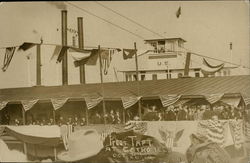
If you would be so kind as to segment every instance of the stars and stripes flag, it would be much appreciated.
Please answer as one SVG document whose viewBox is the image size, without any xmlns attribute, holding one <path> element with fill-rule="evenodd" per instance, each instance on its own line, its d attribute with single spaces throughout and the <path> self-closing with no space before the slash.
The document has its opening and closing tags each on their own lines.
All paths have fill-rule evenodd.
<svg viewBox="0 0 250 163">
<path fill-rule="evenodd" d="M 224 94 L 209 94 L 211 95 L 206 95 L 205 97 L 207 101 L 211 104 L 213 104 L 219 101 L 220 99 L 221 101 L 221 97 L 222 98 Z"/>
<path fill-rule="evenodd" d="M 0 110 L 2 110 L 8 103 L 8 101 L 1 101 L 0 104 Z"/>
<path fill-rule="evenodd" d="M 103 74 L 106 75 L 108 74 L 108 70 L 110 66 L 112 59 L 113 55 L 115 54 L 117 50 L 115 49 L 109 49 L 107 50 L 101 50 L 100 55 L 101 57 L 102 67 L 101 67 L 103 71 Z"/>
<path fill-rule="evenodd" d="M 180 99 L 181 95 L 162 95 L 161 94 L 160 99 L 162 103 L 163 107 L 166 107 L 174 104 Z"/>
<path fill-rule="evenodd" d="M 123 49 L 123 59 L 125 60 L 133 57 L 136 53 L 137 52 L 136 49 Z"/>
<path fill-rule="evenodd" d="M 243 122 L 243 131 L 245 139 L 246 142 L 250 142 L 250 124 L 249 120 L 244 119 Z"/>
<path fill-rule="evenodd" d="M 54 110 L 56 110 L 60 108 L 67 102 L 68 98 L 51 98 L 51 102 L 53 106 Z"/>
<path fill-rule="evenodd" d="M 250 104 L 250 97 L 247 97 L 243 96 L 243 100 L 244 100 L 246 106 Z"/>
<path fill-rule="evenodd" d="M 31 109 L 38 101 L 38 99 L 34 99 L 36 100 L 22 100 L 21 102 L 24 110 L 27 111 Z"/>
<path fill-rule="evenodd" d="M 230 120 L 229 123 L 229 125 L 232 137 L 233 137 L 234 145 L 236 149 L 240 149 L 242 147 L 242 143 L 244 142 L 243 138 L 243 134 L 242 121 L 240 121 Z"/>
<path fill-rule="evenodd" d="M 84 98 L 88 109 L 91 109 L 98 105 L 103 99 L 104 98 L 99 96 L 97 97 L 93 97 L 85 96 Z"/>
<path fill-rule="evenodd" d="M 224 146 L 225 142 L 224 127 L 224 123 L 219 121 L 211 120 L 207 120 L 205 121 L 201 121 L 198 123 L 197 132 L 199 134 L 205 136 L 209 140 L 212 142 L 216 143 L 222 147 Z"/>
<path fill-rule="evenodd" d="M 131 96 L 127 97 L 123 97 L 121 98 L 122 102 L 124 108 L 126 109 L 132 106 L 139 101 L 141 97 Z"/>
<path fill-rule="evenodd" d="M 68 150 L 68 146 L 69 138 L 71 135 L 73 131 L 73 126 L 71 125 L 62 125 L 60 129 L 61 130 L 61 134 L 65 149 Z"/>
<path fill-rule="evenodd" d="M 15 52 L 16 47 L 8 47 L 7 49 L 6 47 L 6 52 L 5 53 L 3 65 L 2 70 L 3 71 L 5 72 L 7 69 L 12 59 Z"/>
</svg>

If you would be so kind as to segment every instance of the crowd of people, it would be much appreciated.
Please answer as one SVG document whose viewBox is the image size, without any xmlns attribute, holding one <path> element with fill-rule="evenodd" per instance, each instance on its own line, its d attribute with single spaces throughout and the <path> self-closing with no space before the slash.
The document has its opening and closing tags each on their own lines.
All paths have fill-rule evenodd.
<svg viewBox="0 0 250 163">
<path fill-rule="evenodd" d="M 120 124 L 130 120 L 139 121 L 139 120 L 148 121 L 185 121 L 189 120 L 191 121 L 202 120 L 206 120 L 210 119 L 214 117 L 221 120 L 234 119 L 242 119 L 245 114 L 245 110 L 242 106 L 237 107 L 229 106 L 230 105 L 222 106 L 215 106 L 211 107 L 210 105 L 195 105 L 191 106 L 185 105 L 178 105 L 176 106 L 172 105 L 165 108 L 160 108 L 155 105 L 151 105 L 153 106 L 143 107 L 143 111 L 141 119 L 140 118 L 138 112 L 132 112 L 129 110 L 123 111 L 118 109 L 114 110 L 112 109 L 106 112 L 103 117 L 103 113 L 98 110 L 92 112 L 88 117 L 88 124 L 104 124 L 104 120 L 106 124 Z M 82 126 L 87 125 L 87 119 L 86 115 L 73 115 L 75 116 L 70 115 L 66 117 L 58 115 L 54 118 L 50 116 L 41 117 L 37 119 L 33 118 L 26 118 L 25 125 L 60 125 L 58 126 L 65 125 Z M 8 113 L 1 114 L 0 124 L 7 125 L 23 125 L 24 123 L 23 118 L 11 118 Z M 125 118 L 125 120 L 122 119 Z"/>
</svg>

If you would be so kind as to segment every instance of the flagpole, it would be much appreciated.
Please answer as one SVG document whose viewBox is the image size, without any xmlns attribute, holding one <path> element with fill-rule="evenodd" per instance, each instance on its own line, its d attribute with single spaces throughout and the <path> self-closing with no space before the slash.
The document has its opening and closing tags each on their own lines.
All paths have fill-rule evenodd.
<svg viewBox="0 0 250 163">
<path fill-rule="evenodd" d="M 137 95 L 138 97 L 140 92 L 139 91 L 139 77 L 138 68 L 138 64 L 137 51 L 136 42 L 134 42 L 135 56 L 136 71 L 136 75 L 137 85 Z M 138 102 L 138 108 L 139 116 L 140 120 L 142 120 L 141 107 L 141 99 L 139 99 Z"/>
<path fill-rule="evenodd" d="M 104 120 L 104 124 L 106 124 L 106 117 L 105 119 L 106 111 L 104 97 L 104 92 L 103 81 L 102 66 L 101 53 L 101 49 L 99 44 L 98 46 L 98 52 L 100 67 L 100 72 L 101 86 L 102 94 L 103 98 L 102 102 L 103 112 L 104 116 L 103 114 Z"/>
</svg>

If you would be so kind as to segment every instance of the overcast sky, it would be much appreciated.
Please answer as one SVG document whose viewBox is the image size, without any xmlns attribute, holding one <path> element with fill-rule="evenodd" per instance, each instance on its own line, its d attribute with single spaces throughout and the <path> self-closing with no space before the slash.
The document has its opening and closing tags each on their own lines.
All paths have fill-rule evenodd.
<svg viewBox="0 0 250 163">
<path fill-rule="evenodd" d="M 249 3 L 245 1 L 204 1 L 200 2 L 196 1 L 177 1 L 173 2 L 169 1 L 159 1 L 155 2 L 151 1 L 130 1 L 126 2 L 102 1 L 101 3 L 145 26 L 166 37 L 181 37 L 187 41 L 186 48 L 190 49 L 194 52 L 224 60 L 231 61 L 229 43 L 233 42 L 233 62 L 248 66 L 250 62 L 249 57 Z M 68 28 L 77 29 L 77 17 L 83 17 L 84 21 L 84 40 L 86 46 L 97 46 L 99 45 L 109 47 L 132 48 L 135 41 L 139 49 L 145 49 L 145 45 L 143 39 L 130 34 L 110 24 L 88 14 L 66 3 L 57 4 L 57 5 L 45 2 L 2 2 L 0 5 L 0 20 L 1 24 L 0 29 L 0 47 L 13 46 L 18 45 L 25 41 L 32 42 L 39 42 L 41 36 L 45 43 L 61 44 L 61 14 L 60 10 L 64 8 L 68 10 Z M 34 49 L 25 53 L 19 53 L 14 56 L 10 66 L 6 72 L 0 72 L 0 88 L 19 87 L 29 86 L 35 83 L 35 53 Z M 100 6 L 95 2 L 87 1 L 89 2 L 70 2 L 126 29 L 137 34 L 146 39 L 159 38 L 159 36 L 149 32 Z M 53 62 L 49 61 L 53 51 L 53 47 L 47 47 L 42 53 L 42 77 L 44 85 L 54 85 L 58 84 L 58 78 L 55 74 L 60 74 L 60 68 Z M 70 85 L 79 83 L 78 70 L 74 68 L 71 62 L 69 68 Z M 179 19 L 176 18 L 175 14 L 180 5 L 182 9 L 182 13 Z M 2 64 L 4 55 L 4 49 L 0 49 L 0 64 Z M 31 55 L 30 66 L 30 73 L 28 70 L 28 64 L 27 55 Z M 68 42 L 70 45 L 72 38 L 72 34 L 68 32 Z M 89 74 L 95 73 L 95 69 L 92 69 Z M 119 70 L 119 61 L 115 67 Z"/>
</svg>

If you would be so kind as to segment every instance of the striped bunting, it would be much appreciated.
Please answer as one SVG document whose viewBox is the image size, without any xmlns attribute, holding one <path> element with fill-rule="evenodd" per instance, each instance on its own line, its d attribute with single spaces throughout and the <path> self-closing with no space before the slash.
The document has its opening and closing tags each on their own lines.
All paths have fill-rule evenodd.
<svg viewBox="0 0 250 163">
<path fill-rule="evenodd" d="M 245 103 L 245 105 L 249 105 L 250 103 L 250 97 L 247 97 L 243 96 L 243 99 Z"/>
<path fill-rule="evenodd" d="M 23 109 L 26 111 L 30 110 L 38 101 L 38 99 L 34 99 L 36 100 L 22 100 L 21 102 L 23 106 Z"/>
<path fill-rule="evenodd" d="M 8 101 L 1 101 L 0 104 L 0 110 L 1 110 L 7 105 Z"/>
<path fill-rule="evenodd" d="M 137 103 L 140 99 L 142 97 L 129 96 L 131 97 L 121 97 L 122 103 L 124 108 L 126 109 L 132 106 Z"/>
<path fill-rule="evenodd" d="M 245 137 L 245 141 L 249 143 L 250 141 L 250 125 L 249 121 L 248 121 L 244 119 L 243 122 L 243 132 Z"/>
<path fill-rule="evenodd" d="M 56 110 L 60 108 L 67 102 L 68 98 L 51 98 L 51 100 L 54 110 Z"/>
<path fill-rule="evenodd" d="M 229 125 L 232 137 L 233 137 L 234 145 L 236 149 L 240 149 L 242 146 L 243 141 L 244 143 L 242 132 L 243 134 L 242 127 L 242 121 L 240 121 L 230 120 L 229 123 Z"/>
<path fill-rule="evenodd" d="M 134 121 L 130 121 L 126 123 L 124 129 L 127 130 L 133 130 L 133 131 L 138 133 L 145 134 L 147 130 L 147 122 Z"/>
<path fill-rule="evenodd" d="M 100 97 L 88 97 L 90 96 L 86 97 L 88 96 L 84 97 L 86 104 L 88 109 L 91 109 L 98 105 L 103 99 L 103 97 L 98 96 Z"/>
<path fill-rule="evenodd" d="M 206 100 L 211 104 L 213 104 L 220 100 L 223 96 L 225 94 L 210 94 L 212 95 L 205 96 Z"/>
<path fill-rule="evenodd" d="M 163 107 L 166 107 L 174 104 L 180 99 L 181 95 L 162 95 L 161 94 L 160 99 L 162 103 Z"/>
<path fill-rule="evenodd" d="M 212 142 L 216 143 L 222 147 L 224 146 L 225 141 L 224 128 L 223 124 L 219 121 L 209 120 L 205 121 L 201 121 L 198 123 L 198 127 L 197 132 L 202 135 L 206 137 L 208 137 L 206 138 Z"/>
</svg>

